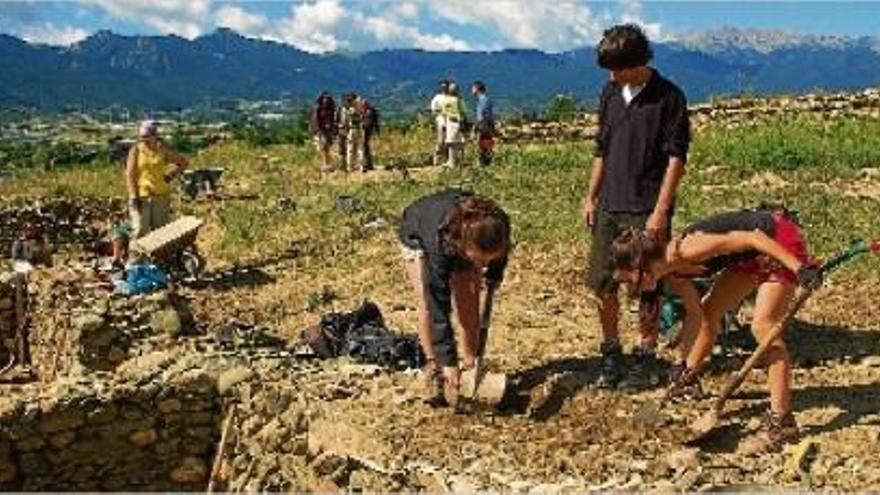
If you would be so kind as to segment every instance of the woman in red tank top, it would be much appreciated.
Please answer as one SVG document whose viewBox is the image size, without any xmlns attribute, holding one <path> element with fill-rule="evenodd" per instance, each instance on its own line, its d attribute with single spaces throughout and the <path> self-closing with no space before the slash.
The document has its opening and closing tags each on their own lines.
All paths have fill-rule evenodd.
<svg viewBox="0 0 880 495">
<path fill-rule="evenodd" d="M 822 282 L 820 272 L 810 261 L 802 231 L 793 218 L 782 209 L 774 210 L 747 210 L 717 215 L 696 223 L 671 242 L 661 242 L 637 230 L 626 231 L 612 245 L 612 258 L 616 277 L 636 292 L 654 290 L 661 279 L 683 299 L 687 313 L 679 345 L 682 361 L 676 368 L 668 393 L 670 397 L 684 397 L 699 390 L 698 375 L 711 351 L 724 314 L 737 308 L 746 297 L 756 292 L 756 303 L 751 328 L 759 342 L 784 318 L 797 286 L 815 286 Z M 768 383 L 770 390 L 770 409 L 765 417 L 763 431 L 745 446 L 745 450 L 754 453 L 776 449 L 797 438 L 797 427 L 791 412 L 791 358 L 783 340 L 779 338 L 767 352 L 764 363 L 768 368 Z M 714 284 L 702 300 L 690 278 L 698 275 L 715 275 Z"/>
</svg>

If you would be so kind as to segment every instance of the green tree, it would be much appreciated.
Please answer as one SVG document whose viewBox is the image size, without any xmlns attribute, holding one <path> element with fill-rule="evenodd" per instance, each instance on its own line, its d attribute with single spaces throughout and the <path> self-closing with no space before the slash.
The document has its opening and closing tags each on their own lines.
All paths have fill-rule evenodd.
<svg viewBox="0 0 880 495">
<path fill-rule="evenodd" d="M 568 94 L 557 94 L 549 103 L 545 112 L 545 117 L 551 120 L 564 121 L 573 120 L 578 112 L 578 107 L 576 98 L 572 95 Z"/>
</svg>

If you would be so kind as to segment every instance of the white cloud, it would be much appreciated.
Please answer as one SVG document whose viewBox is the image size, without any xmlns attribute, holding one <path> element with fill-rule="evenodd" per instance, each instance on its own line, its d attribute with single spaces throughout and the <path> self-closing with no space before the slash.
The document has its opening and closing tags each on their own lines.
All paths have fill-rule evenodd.
<svg viewBox="0 0 880 495">
<path fill-rule="evenodd" d="M 648 38 L 653 41 L 661 41 L 665 39 L 665 35 L 660 23 L 652 23 L 645 21 L 644 17 L 643 4 L 641 0 L 620 0 L 621 14 L 621 21 L 627 23 L 634 23 L 641 26 Z"/>
<path fill-rule="evenodd" d="M 417 20 L 420 14 L 420 6 L 416 3 L 412 1 L 405 1 L 392 6 L 389 10 L 389 13 L 391 17 L 404 20 Z"/>
<path fill-rule="evenodd" d="M 70 26 L 56 26 L 50 22 L 46 22 L 41 24 L 33 24 L 21 26 L 19 32 L 20 37 L 28 42 L 37 43 L 41 43 L 58 46 L 67 46 L 77 42 L 87 37 L 89 33 L 83 29 Z"/>
<path fill-rule="evenodd" d="M 400 25 L 396 20 L 377 17 L 363 19 L 365 31 L 379 42 L 388 46 L 411 46 L 427 50 L 441 51 L 456 50 L 460 51 L 470 49 L 469 44 L 462 40 L 457 39 L 448 34 L 434 35 L 422 33 L 416 27 Z"/>
<path fill-rule="evenodd" d="M 504 38 L 503 42 L 506 46 L 536 48 L 552 51 L 559 51 L 595 42 L 601 34 L 601 26 L 592 12 L 586 5 L 572 0 L 564 0 L 556 2 L 524 0 L 499 0 L 488 2 L 479 2 L 472 0 L 428 0 L 432 9 L 439 17 L 463 25 L 472 25 L 497 34 Z"/>
<path fill-rule="evenodd" d="M 276 32 L 284 40 L 304 50 L 312 52 L 321 52 L 332 51 L 347 47 L 347 41 L 342 38 L 343 30 L 352 22 L 345 22 L 349 14 L 337 0 L 320 0 L 314 3 L 307 3 L 293 6 L 291 16 L 280 21 Z"/>
<path fill-rule="evenodd" d="M 559 51 L 595 44 L 604 28 L 614 23 L 624 21 L 640 23 L 653 40 L 663 40 L 661 24 L 645 22 L 641 0 L 618 0 L 616 12 L 610 15 L 608 7 L 588 6 L 584 0 L 383 0 L 375 3 L 346 0 L 295 0 L 286 15 L 270 17 L 256 5 L 223 0 L 83 0 L 84 5 L 97 7 L 114 18 L 132 24 L 151 27 L 159 32 L 192 38 L 221 26 L 228 27 L 248 36 L 285 42 L 307 51 L 319 53 L 340 50 L 365 51 L 386 48 L 419 48 L 429 50 L 499 49 L 505 47 L 536 48 L 548 51 Z M 474 31 L 467 40 L 455 35 L 463 29 Z"/>
<path fill-rule="evenodd" d="M 88 2 L 101 8 L 115 18 L 136 24 L 145 24 L 165 34 L 174 34 L 188 38 L 193 38 L 204 32 L 210 17 L 211 7 L 211 0 L 88 0 Z"/>
<path fill-rule="evenodd" d="M 299 4 L 292 7 L 290 15 L 265 31 L 262 37 L 285 41 L 309 52 L 325 52 L 339 50 L 354 50 L 361 51 L 384 48 L 414 47 L 429 50 L 470 50 L 469 44 L 448 34 L 432 34 L 421 31 L 414 22 L 419 19 L 411 19 L 405 23 L 407 16 L 419 16 L 419 7 L 411 2 L 399 4 L 394 8 L 386 9 L 375 15 L 356 10 L 352 4 L 343 5 L 339 0 L 319 0 L 312 2 Z"/>
<path fill-rule="evenodd" d="M 215 13 L 215 17 L 217 22 L 217 26 L 226 27 L 230 28 L 240 33 L 250 35 L 261 33 L 266 27 L 268 22 L 264 16 L 250 12 L 242 8 L 230 6 L 224 6 Z"/>
</svg>

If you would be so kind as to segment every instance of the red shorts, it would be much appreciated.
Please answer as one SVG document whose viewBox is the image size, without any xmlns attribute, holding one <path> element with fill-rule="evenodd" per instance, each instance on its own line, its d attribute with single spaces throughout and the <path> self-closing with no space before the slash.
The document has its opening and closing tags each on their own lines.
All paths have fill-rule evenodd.
<svg viewBox="0 0 880 495">
<path fill-rule="evenodd" d="M 751 276 L 757 283 L 772 282 L 786 284 L 797 284 L 797 276 L 778 261 L 766 255 L 762 254 L 754 258 L 735 263 L 730 269 Z M 775 233 L 774 240 L 786 250 L 802 262 L 808 262 L 810 258 L 806 242 L 801 229 L 797 224 L 782 213 L 774 214 L 775 222 Z"/>
<path fill-rule="evenodd" d="M 495 142 L 493 137 L 489 136 L 490 137 L 480 137 L 478 141 L 478 145 L 481 150 L 491 150 L 494 148 Z"/>
</svg>

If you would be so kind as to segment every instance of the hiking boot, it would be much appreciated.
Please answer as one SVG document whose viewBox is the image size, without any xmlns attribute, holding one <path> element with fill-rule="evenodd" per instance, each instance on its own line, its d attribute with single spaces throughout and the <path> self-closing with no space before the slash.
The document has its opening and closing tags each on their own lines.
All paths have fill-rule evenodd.
<svg viewBox="0 0 880 495">
<path fill-rule="evenodd" d="M 667 398 L 674 401 L 701 398 L 703 394 L 698 377 L 698 373 L 694 369 L 687 368 L 686 364 L 682 362 L 671 367 L 669 374 L 670 385 L 667 389 L 666 394 Z"/>
<path fill-rule="evenodd" d="M 660 362 L 656 357 L 654 348 L 651 347 L 639 346 L 633 352 L 632 356 L 633 362 L 625 376 L 618 384 L 618 389 L 624 391 L 639 391 L 659 386 L 662 381 L 662 376 L 660 368 Z"/>
<path fill-rule="evenodd" d="M 757 455 L 765 453 L 776 452 L 781 451 L 786 444 L 792 443 L 797 441 L 799 434 L 797 425 L 793 416 L 790 412 L 784 415 L 780 415 L 768 410 L 762 419 L 760 428 L 754 436 L 746 439 L 741 447 L 741 451 L 746 455 Z"/>
<path fill-rule="evenodd" d="M 619 343 L 615 342 L 610 343 L 604 342 L 600 345 L 601 359 L 599 374 L 596 383 L 597 387 L 601 389 L 611 389 L 615 388 L 622 378 L 624 365 L 622 349 Z"/>
</svg>

